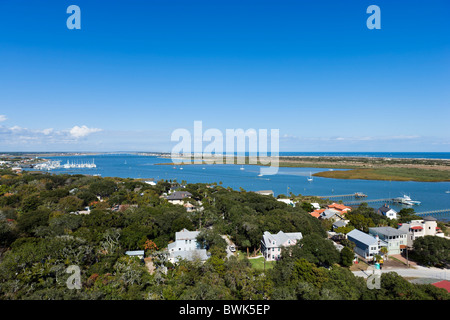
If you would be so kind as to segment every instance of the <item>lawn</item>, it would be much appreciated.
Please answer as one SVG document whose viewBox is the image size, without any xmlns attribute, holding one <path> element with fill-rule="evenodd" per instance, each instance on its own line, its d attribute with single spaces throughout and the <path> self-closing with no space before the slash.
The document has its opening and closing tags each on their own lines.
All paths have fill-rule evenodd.
<svg viewBox="0 0 450 320">
<path fill-rule="evenodd" d="M 248 259 L 254 269 L 260 270 L 264 270 L 264 258 L 262 255 L 258 258 L 254 258 Z M 265 266 L 266 269 L 270 269 L 273 268 L 273 267 L 276 262 L 274 261 L 266 261 Z M 247 256 L 246 253 L 242 252 L 238 252 L 238 259 L 243 259 Z"/>
</svg>

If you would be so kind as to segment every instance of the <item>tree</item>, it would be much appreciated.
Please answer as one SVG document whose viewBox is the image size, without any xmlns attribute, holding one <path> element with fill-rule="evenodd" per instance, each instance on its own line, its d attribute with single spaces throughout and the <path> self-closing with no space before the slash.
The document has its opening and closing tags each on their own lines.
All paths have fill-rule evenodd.
<svg viewBox="0 0 450 320">
<path fill-rule="evenodd" d="M 414 241 L 413 246 L 413 250 L 411 256 L 413 259 L 422 264 L 430 266 L 443 267 L 448 267 L 450 260 L 450 241 L 449 239 L 433 236 L 426 236 L 418 238 Z"/>
<path fill-rule="evenodd" d="M 341 251 L 340 254 L 341 264 L 346 267 L 350 267 L 352 265 L 354 257 L 354 255 L 353 251 L 349 248 L 345 246 Z"/>
</svg>

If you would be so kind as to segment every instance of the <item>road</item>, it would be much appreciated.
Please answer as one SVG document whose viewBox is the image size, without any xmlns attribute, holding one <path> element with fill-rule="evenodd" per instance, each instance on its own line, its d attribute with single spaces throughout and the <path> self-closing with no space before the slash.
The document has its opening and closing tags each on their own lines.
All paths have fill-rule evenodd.
<svg viewBox="0 0 450 320">
<path fill-rule="evenodd" d="M 438 280 L 436 281 L 443 280 L 450 280 L 450 269 L 429 268 L 421 266 L 417 266 L 414 268 L 403 268 L 381 269 L 381 273 L 391 272 L 395 272 L 403 277 L 422 278 L 434 278 Z M 367 271 L 353 271 L 354 275 L 357 276 L 367 278 L 371 273 L 370 269 Z"/>
</svg>

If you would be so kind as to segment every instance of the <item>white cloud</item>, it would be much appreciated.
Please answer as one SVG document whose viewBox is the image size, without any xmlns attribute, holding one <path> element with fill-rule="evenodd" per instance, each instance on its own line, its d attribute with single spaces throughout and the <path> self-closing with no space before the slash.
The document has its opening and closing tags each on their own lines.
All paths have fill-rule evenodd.
<svg viewBox="0 0 450 320">
<path fill-rule="evenodd" d="M 80 127 L 79 126 L 75 126 L 71 129 L 70 130 L 70 135 L 73 137 L 77 138 L 84 137 L 92 133 L 102 131 L 102 129 L 96 128 L 88 128 L 88 127 L 84 125 Z"/>
<path fill-rule="evenodd" d="M 41 130 L 41 131 L 44 135 L 48 135 L 52 133 L 54 129 L 52 128 L 49 128 L 45 129 Z"/>
<path fill-rule="evenodd" d="M 7 119 L 8 118 L 4 115 L 0 115 L 0 122 L 6 121 Z"/>
</svg>

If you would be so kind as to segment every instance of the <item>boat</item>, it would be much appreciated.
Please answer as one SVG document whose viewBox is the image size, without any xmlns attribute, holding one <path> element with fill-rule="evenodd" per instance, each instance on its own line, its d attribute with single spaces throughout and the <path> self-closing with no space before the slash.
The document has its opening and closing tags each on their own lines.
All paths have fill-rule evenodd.
<svg viewBox="0 0 450 320">
<path fill-rule="evenodd" d="M 242 166 L 241 165 L 240 170 L 244 170 L 244 167 Z"/>
<path fill-rule="evenodd" d="M 314 181 L 313 180 L 311 173 L 310 172 L 310 176 L 306 179 L 310 182 Z"/>
<path fill-rule="evenodd" d="M 409 205 L 420 205 L 421 203 L 420 201 L 416 201 L 411 199 L 409 195 L 404 194 L 402 197 L 398 197 L 394 199 L 394 201 L 402 204 Z"/>
<path fill-rule="evenodd" d="M 450 190 L 446 190 L 448 191 L 445 191 L 445 193 L 450 194 Z"/>
</svg>

